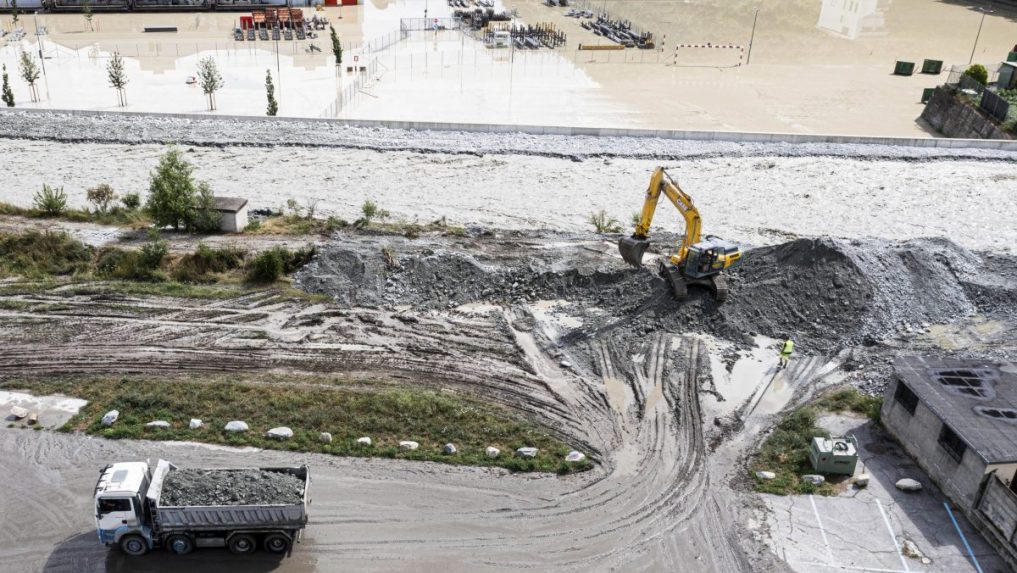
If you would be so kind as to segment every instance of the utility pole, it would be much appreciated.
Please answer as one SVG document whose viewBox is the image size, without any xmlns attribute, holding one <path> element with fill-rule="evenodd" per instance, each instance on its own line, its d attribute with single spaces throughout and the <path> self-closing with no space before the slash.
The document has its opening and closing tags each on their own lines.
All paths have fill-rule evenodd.
<svg viewBox="0 0 1017 573">
<path fill-rule="evenodd" d="M 758 16 L 759 9 L 758 6 L 755 10 L 754 18 L 749 42 L 748 51 L 746 58 L 746 66 L 750 63 L 752 49 L 754 41 L 754 37 Z"/>
<path fill-rule="evenodd" d="M 979 26 L 977 31 L 972 50 L 971 55 L 969 59 L 969 65 L 971 65 L 973 61 L 973 57 L 975 53 L 977 45 L 987 12 L 992 14 L 993 10 L 979 7 L 979 9 L 982 13 Z"/>
</svg>

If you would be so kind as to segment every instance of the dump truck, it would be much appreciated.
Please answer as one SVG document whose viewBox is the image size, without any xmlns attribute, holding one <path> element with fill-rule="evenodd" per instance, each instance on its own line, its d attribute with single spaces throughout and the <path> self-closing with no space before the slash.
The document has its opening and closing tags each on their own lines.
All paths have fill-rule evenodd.
<svg viewBox="0 0 1017 573">
<path fill-rule="evenodd" d="M 102 469 L 94 492 L 96 526 L 100 542 L 109 547 L 115 546 L 128 555 L 139 556 L 158 548 L 164 548 L 172 554 L 184 555 L 202 547 L 226 547 L 235 554 L 249 554 L 261 547 L 270 553 L 289 554 L 309 520 L 306 510 L 310 480 L 308 466 L 259 468 L 186 470 L 206 477 L 206 481 L 190 481 L 185 493 L 192 499 L 222 499 L 219 503 L 196 504 L 176 502 L 184 495 L 166 483 L 175 481 L 174 473 L 182 470 L 164 460 L 158 460 L 154 467 L 147 462 L 121 462 L 108 465 Z M 286 481 L 291 487 L 282 503 L 250 503 L 242 491 L 223 491 L 222 481 L 216 477 L 227 477 L 225 472 L 247 472 L 242 476 L 249 484 L 260 475 Z M 242 480 L 236 490 L 244 489 Z"/>
</svg>

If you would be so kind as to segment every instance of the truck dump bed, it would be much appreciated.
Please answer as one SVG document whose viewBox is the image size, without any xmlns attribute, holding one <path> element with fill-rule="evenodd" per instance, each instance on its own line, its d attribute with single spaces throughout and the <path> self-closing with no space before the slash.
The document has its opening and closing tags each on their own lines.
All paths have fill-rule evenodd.
<svg viewBox="0 0 1017 573">
<path fill-rule="evenodd" d="M 264 471 L 277 472 L 292 475 L 303 482 L 303 497 L 298 503 L 284 504 L 182 506 L 170 506 L 160 505 L 167 474 L 177 469 L 172 464 L 160 459 L 152 476 L 151 484 L 146 495 L 154 526 L 162 532 L 183 531 L 253 530 L 264 529 L 276 530 L 285 529 L 300 530 L 307 524 L 306 503 L 310 483 L 308 467 L 257 468 Z"/>
</svg>

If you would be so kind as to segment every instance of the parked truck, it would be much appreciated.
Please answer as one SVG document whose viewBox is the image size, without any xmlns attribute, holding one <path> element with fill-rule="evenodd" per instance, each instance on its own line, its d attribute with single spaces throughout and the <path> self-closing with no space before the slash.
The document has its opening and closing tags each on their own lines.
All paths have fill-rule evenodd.
<svg viewBox="0 0 1017 573">
<path fill-rule="evenodd" d="M 306 509 L 310 478 L 307 466 L 291 467 L 256 468 L 257 471 L 278 473 L 291 476 L 303 484 L 299 501 L 279 504 L 243 504 L 243 499 L 233 504 L 193 505 L 169 505 L 163 501 L 170 498 L 164 491 L 168 476 L 179 468 L 164 460 L 159 460 L 153 468 L 147 462 L 122 462 L 109 465 L 102 469 L 95 490 L 95 515 L 99 540 L 106 546 L 117 546 L 126 554 L 138 556 L 162 546 L 172 553 L 182 555 L 201 547 L 226 547 L 236 554 L 249 554 L 260 546 L 270 553 L 288 554 L 299 537 L 308 520 Z M 246 471 L 215 469 L 202 472 Z"/>
</svg>

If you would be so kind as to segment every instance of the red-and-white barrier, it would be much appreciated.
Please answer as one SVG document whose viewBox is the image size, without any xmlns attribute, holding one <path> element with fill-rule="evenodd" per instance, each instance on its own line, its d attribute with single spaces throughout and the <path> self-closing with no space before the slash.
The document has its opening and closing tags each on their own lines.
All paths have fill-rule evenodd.
<svg viewBox="0 0 1017 573">
<path fill-rule="evenodd" d="M 745 51 L 743 46 L 730 44 L 717 44 L 708 43 L 704 44 L 679 44 L 675 46 L 674 59 L 674 65 L 678 65 L 678 55 L 679 49 L 684 48 L 718 49 L 737 49 L 739 52 L 739 59 L 738 66 L 742 65 L 744 57 Z"/>
</svg>

